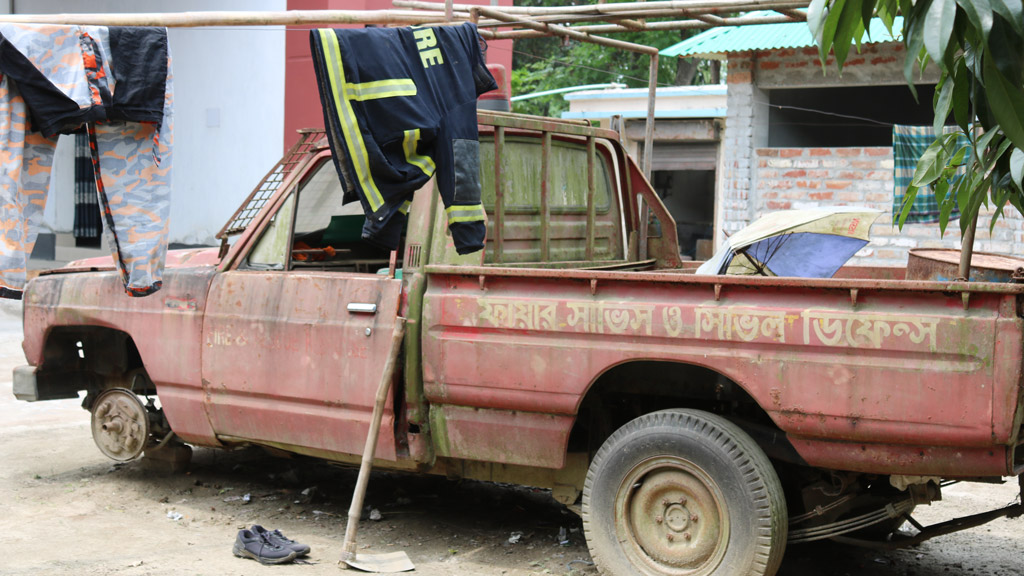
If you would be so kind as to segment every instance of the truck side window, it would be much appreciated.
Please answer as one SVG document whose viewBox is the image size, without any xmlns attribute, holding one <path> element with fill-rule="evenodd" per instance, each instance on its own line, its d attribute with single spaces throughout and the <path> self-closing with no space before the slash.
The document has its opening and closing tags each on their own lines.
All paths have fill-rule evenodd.
<svg viewBox="0 0 1024 576">
<path fill-rule="evenodd" d="M 285 201 L 277 212 L 250 254 L 248 260 L 247 267 L 251 269 L 272 270 L 284 270 L 287 264 L 291 230 L 290 230 L 295 203 L 295 195 L 291 194 Z"/>
<path fill-rule="evenodd" d="M 390 252 L 365 243 L 361 236 L 365 220 L 360 202 L 343 204 L 343 191 L 330 158 L 324 158 L 299 185 L 297 190 L 283 203 L 251 252 L 245 268 L 260 270 L 317 270 L 337 272 L 375 273 L 388 267 Z"/>
</svg>

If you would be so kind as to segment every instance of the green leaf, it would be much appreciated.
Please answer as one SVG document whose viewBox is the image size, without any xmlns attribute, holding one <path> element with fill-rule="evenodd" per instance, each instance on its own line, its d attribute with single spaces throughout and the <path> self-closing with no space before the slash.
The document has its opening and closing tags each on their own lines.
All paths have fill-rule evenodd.
<svg viewBox="0 0 1024 576">
<path fill-rule="evenodd" d="M 955 0 L 933 0 L 926 13 L 924 25 L 924 45 L 932 59 L 941 65 L 953 30 L 956 13 L 956 5 Z"/>
<path fill-rule="evenodd" d="M 939 178 L 945 166 L 944 155 L 945 157 L 943 137 L 939 137 L 928 147 L 919 160 L 912 181 L 912 185 L 919 187 L 929 185 Z"/>
<path fill-rule="evenodd" d="M 1009 82 L 1005 78 L 995 65 L 991 56 L 986 49 L 984 61 L 983 80 L 985 91 L 990 109 L 993 116 L 1007 136 L 1017 148 L 1024 148 L 1024 95 L 1020 86 L 1015 86 Z"/>
<path fill-rule="evenodd" d="M 963 192 L 963 189 L 969 185 L 969 178 L 965 177 L 961 177 L 954 183 L 950 194 L 939 203 L 940 213 L 940 233 L 944 235 L 945 230 L 954 209 L 958 207 L 957 200 Z"/>
<path fill-rule="evenodd" d="M 956 203 L 961 212 L 962 212 L 966 209 L 968 201 L 974 187 L 973 174 L 969 172 L 964 179 L 965 180 L 964 185 L 956 187 Z"/>
<path fill-rule="evenodd" d="M 954 90 L 954 77 L 944 72 L 940 81 L 941 85 L 940 89 L 936 92 L 934 99 L 934 108 L 933 129 L 936 134 L 941 133 L 947 117 L 949 116 L 953 98 Z"/>
<path fill-rule="evenodd" d="M 827 55 L 833 47 L 835 37 L 837 32 L 838 22 L 842 13 L 846 0 L 835 0 L 829 10 L 825 19 L 825 23 L 822 30 L 822 34 L 819 46 L 819 55 L 823 65 L 827 59 Z M 839 64 L 841 69 L 841 61 Z"/>
<path fill-rule="evenodd" d="M 993 139 L 1000 135 L 999 125 L 996 125 L 977 139 L 974 143 L 974 146 L 978 156 L 980 157 L 987 152 L 986 151 Z"/>
<path fill-rule="evenodd" d="M 993 189 L 992 195 L 995 208 L 990 220 L 989 229 L 990 234 L 994 231 L 995 225 L 999 218 L 1001 218 L 1003 214 L 1003 208 L 1007 201 L 1009 194 L 1005 189 Z"/>
<path fill-rule="evenodd" d="M 1000 143 L 996 151 L 992 156 L 985 169 L 986 172 L 995 168 L 996 165 L 999 164 L 1004 155 L 1012 146 L 1012 142 L 1007 139 L 1003 139 Z"/>
<path fill-rule="evenodd" d="M 957 3 L 963 10 L 973 27 L 979 32 L 982 43 L 987 43 L 988 37 L 992 27 L 992 8 L 988 0 L 957 0 Z"/>
<path fill-rule="evenodd" d="M 924 18 L 913 18 L 905 17 L 904 33 L 905 43 L 907 47 L 907 53 L 904 59 L 904 77 L 916 99 L 916 90 L 914 86 L 914 66 L 920 59 L 919 57 L 924 48 L 924 43 L 922 29 Z"/>
<path fill-rule="evenodd" d="M 968 145 L 962 145 L 950 158 L 947 164 L 947 168 L 953 173 L 958 171 L 964 167 L 964 162 L 967 152 L 972 148 Z"/>
<path fill-rule="evenodd" d="M 994 11 L 1002 16 L 1014 29 L 1019 36 L 1024 36 L 1024 11 L 1022 11 L 1022 5 L 1020 0 L 991 0 L 991 6 Z"/>
<path fill-rule="evenodd" d="M 974 221 L 982 205 L 986 199 L 986 194 L 985 192 L 988 188 L 989 179 L 987 178 L 982 181 L 978 187 L 971 187 L 967 202 L 966 207 L 961 209 L 961 219 L 960 221 L 961 233 L 965 232 L 970 222 Z"/>
<path fill-rule="evenodd" d="M 902 230 L 906 220 L 907 219 L 912 208 L 919 188 L 910 184 L 904 194 L 901 212 L 898 219 L 898 227 Z"/>
<path fill-rule="evenodd" d="M 1024 189 L 1024 151 L 1020 148 L 1015 147 L 1010 158 L 1010 171 L 1013 182 L 1017 185 L 1018 189 Z"/>
<path fill-rule="evenodd" d="M 1000 18 L 995 21 L 987 44 L 984 51 L 984 58 L 993 58 L 993 63 L 1010 83 L 1020 86 L 1024 69 L 1022 59 L 1024 55 L 1024 46 L 1021 35 L 1016 32 Z"/>
<path fill-rule="evenodd" d="M 834 38 L 833 48 L 838 66 L 841 71 L 851 47 L 856 33 L 860 30 L 863 35 L 863 28 L 860 21 L 862 0 L 845 0 L 845 4 L 838 20 Z"/>
<path fill-rule="evenodd" d="M 941 204 L 945 199 L 950 187 L 950 179 L 939 179 L 935 184 L 933 188 L 935 198 L 937 203 Z"/>
<path fill-rule="evenodd" d="M 861 21 L 864 28 L 870 31 L 870 22 L 874 16 L 877 0 L 862 0 L 861 11 Z M 863 36 L 863 33 L 857 39 L 859 45 L 860 40 Z"/>
<path fill-rule="evenodd" d="M 970 85 L 971 79 L 966 64 L 966 59 L 961 56 L 958 61 L 952 81 L 954 86 L 953 88 L 952 105 L 954 113 L 954 117 L 957 124 L 962 130 L 966 132 L 971 121 L 970 106 L 971 106 L 970 95 Z"/>
</svg>

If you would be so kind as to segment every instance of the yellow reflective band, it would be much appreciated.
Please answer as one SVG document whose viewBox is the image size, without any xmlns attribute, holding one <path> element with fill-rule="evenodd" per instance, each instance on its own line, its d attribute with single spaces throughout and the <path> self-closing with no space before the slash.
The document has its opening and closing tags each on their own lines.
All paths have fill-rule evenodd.
<svg viewBox="0 0 1024 576">
<path fill-rule="evenodd" d="M 407 164 L 416 166 L 422 170 L 425 175 L 432 176 L 436 168 L 434 161 L 429 157 L 420 155 L 416 152 L 418 143 L 420 138 L 420 130 L 418 129 L 404 131 L 403 147 Z"/>
<path fill-rule="evenodd" d="M 399 212 L 403 214 L 408 214 L 409 210 L 411 206 L 411 202 L 407 200 L 405 200 L 399 210 Z"/>
<path fill-rule="evenodd" d="M 484 221 L 486 217 L 482 204 L 474 205 L 454 205 L 446 208 L 447 219 L 449 224 L 464 222 Z"/>
<path fill-rule="evenodd" d="M 345 86 L 345 97 L 350 100 L 355 100 L 359 101 L 404 96 L 416 96 L 417 88 L 412 79 L 392 79 L 360 83 L 350 83 Z"/>
<path fill-rule="evenodd" d="M 384 204 L 383 198 L 371 176 L 368 159 L 368 155 L 356 117 L 349 100 L 346 96 L 348 92 L 339 44 L 334 31 L 329 29 L 318 30 L 325 48 L 324 52 L 328 62 L 328 74 L 331 84 L 334 102 L 345 138 L 348 151 L 359 183 L 363 190 L 372 211 L 377 212 Z"/>
</svg>

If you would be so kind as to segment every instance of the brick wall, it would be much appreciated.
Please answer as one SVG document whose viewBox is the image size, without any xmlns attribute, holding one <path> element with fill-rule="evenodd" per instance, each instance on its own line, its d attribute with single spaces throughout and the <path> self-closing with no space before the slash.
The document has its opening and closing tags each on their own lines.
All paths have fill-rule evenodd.
<svg viewBox="0 0 1024 576">
<path fill-rule="evenodd" d="M 861 52 L 850 55 L 840 77 L 832 61 L 823 75 L 815 48 L 779 50 L 730 54 L 728 65 L 728 111 L 721 145 L 716 202 L 716 248 L 727 234 L 732 234 L 766 212 L 782 209 L 837 205 L 860 205 L 884 211 L 871 229 L 872 241 L 851 260 L 853 264 L 905 267 L 909 248 L 960 248 L 959 221 L 951 222 L 944 237 L 940 235 L 938 224 L 909 224 L 901 230 L 894 226 L 892 213 L 893 187 L 893 159 L 891 147 L 839 148 L 768 148 L 768 94 L 772 88 L 803 88 L 825 86 L 903 84 L 903 48 L 899 43 L 863 45 Z M 983 208 L 974 250 L 1024 256 L 1024 218 L 1008 205 L 1005 217 L 989 232 L 992 208 Z M 934 84 L 937 68 L 930 65 L 921 82 Z"/>
<path fill-rule="evenodd" d="M 859 52 L 851 51 L 840 75 L 832 55 L 827 60 L 823 71 L 817 48 L 782 49 L 745 54 L 744 60 L 751 63 L 752 81 L 763 89 L 780 88 L 854 86 L 905 85 L 903 66 L 905 50 L 901 43 L 863 44 Z M 922 76 L 918 67 L 914 72 L 917 83 L 926 84 L 936 84 L 939 74 L 938 69 L 934 64 L 927 67 Z M 730 74 L 734 59 L 730 58 Z"/>
<path fill-rule="evenodd" d="M 754 218 L 770 211 L 840 205 L 854 205 L 883 210 L 882 214 L 871 229 L 871 242 L 851 260 L 852 264 L 883 266 L 906 266 L 908 250 L 915 247 L 932 248 L 960 248 L 959 221 L 951 222 L 944 237 L 940 236 L 938 224 L 908 224 L 901 230 L 893 224 L 893 156 L 891 147 L 847 148 L 759 148 L 755 150 L 754 187 L 749 198 Z M 988 226 L 992 210 L 984 210 L 980 220 L 975 250 L 1008 254 L 1024 255 L 1024 219 L 1011 207 L 1007 207 L 1006 215 L 990 234 Z"/>
<path fill-rule="evenodd" d="M 750 194 L 752 189 L 752 174 L 756 164 L 753 157 L 755 147 L 767 145 L 767 123 L 768 119 L 767 94 L 752 83 L 751 60 L 739 60 L 731 64 L 728 76 L 727 108 L 728 112 L 720 146 L 720 160 L 717 172 L 718 184 L 716 207 L 716 245 L 726 238 L 723 234 L 730 234 L 744 227 L 751 218 Z"/>
</svg>

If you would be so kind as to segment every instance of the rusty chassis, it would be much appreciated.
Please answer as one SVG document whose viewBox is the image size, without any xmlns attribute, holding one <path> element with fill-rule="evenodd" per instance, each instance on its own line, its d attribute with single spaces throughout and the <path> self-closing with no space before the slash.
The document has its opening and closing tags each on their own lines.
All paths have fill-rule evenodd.
<svg viewBox="0 0 1024 576">
<path fill-rule="evenodd" d="M 1024 515 L 1024 475 L 1017 476 L 1019 491 L 1016 502 L 1007 506 L 989 511 L 957 518 L 927 526 L 923 526 L 915 520 L 905 508 L 908 503 L 911 507 L 916 503 L 927 503 L 915 500 L 915 496 L 889 505 L 877 512 L 865 516 L 883 513 L 887 514 L 881 519 L 902 517 L 919 531 L 911 536 L 903 536 L 898 532 L 894 532 L 890 541 L 875 541 L 849 537 L 841 535 L 865 526 L 844 529 L 856 522 L 857 518 L 840 521 L 831 525 L 836 535 L 817 538 L 808 538 L 799 531 L 790 531 L 789 543 L 802 543 L 824 538 L 829 538 L 840 543 L 880 550 L 892 550 L 911 547 L 933 538 L 973 528 L 1004 517 L 1014 519 Z M 825 525 L 815 529 L 825 529 Z"/>
</svg>

